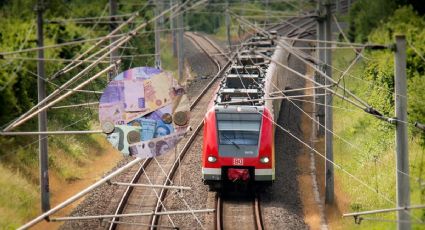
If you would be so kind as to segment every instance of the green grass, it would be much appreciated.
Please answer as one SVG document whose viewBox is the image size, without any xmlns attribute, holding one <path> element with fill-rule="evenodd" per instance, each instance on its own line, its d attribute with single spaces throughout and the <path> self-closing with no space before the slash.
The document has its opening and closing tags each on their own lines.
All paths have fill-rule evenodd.
<svg viewBox="0 0 425 230">
<path fill-rule="evenodd" d="M 347 140 L 356 147 L 353 147 L 334 136 L 334 159 L 336 163 L 369 186 L 368 188 L 340 170 L 335 170 L 336 179 L 341 186 L 341 190 L 349 200 L 348 210 L 342 212 L 351 212 L 396 207 L 376 193 L 380 193 L 395 203 L 396 198 L 395 159 L 394 128 L 373 117 L 341 100 L 335 98 L 334 105 L 347 108 L 351 110 L 334 109 L 334 130 L 337 135 Z M 420 144 L 419 137 L 409 136 L 409 149 L 411 180 L 411 204 L 421 204 L 424 199 L 420 185 L 416 178 L 420 178 L 423 165 L 422 157 L 425 153 L 424 149 Z M 352 218 L 340 220 L 339 225 L 345 229 L 395 229 L 397 224 L 374 221 L 365 221 L 360 225 L 355 225 Z M 344 79 L 346 87 L 366 101 L 370 93 L 366 82 L 348 76 Z M 337 68 L 342 69 L 349 64 L 354 57 L 353 52 L 349 50 L 338 50 L 333 53 L 334 64 Z M 395 213 L 364 216 L 367 218 L 388 219 L 396 219 Z M 361 63 L 356 65 L 349 73 L 361 78 L 364 65 Z M 414 210 L 411 214 L 419 219 L 423 214 L 422 210 Z M 419 229 L 421 225 L 412 225 L 413 229 Z M 338 79 L 339 75 L 334 71 L 334 78 Z"/>
<path fill-rule="evenodd" d="M 0 229 L 16 229 L 23 222 L 37 213 L 38 189 L 33 183 L 27 181 L 24 176 L 19 171 L 6 168 L 0 164 L 0 214 Z"/>
<path fill-rule="evenodd" d="M 6 139 L 0 139 L 0 144 L 5 147 L 3 150 L 6 154 L 1 158 L 0 169 L 0 229 L 14 229 L 39 214 L 39 193 L 38 146 L 37 142 L 32 145 L 27 146 L 23 145 L 19 146 L 9 147 Z M 50 176 L 54 176 L 65 184 L 67 182 L 77 180 L 83 176 L 82 168 L 86 166 L 93 161 L 94 157 L 98 156 L 104 152 L 106 143 L 104 136 L 100 135 L 85 135 L 81 136 L 73 135 L 68 135 L 64 136 L 49 136 L 49 172 Z M 89 129 L 94 129 L 98 122 L 94 122 Z M 56 130 L 59 128 L 51 128 Z M 6 152 L 9 148 L 11 150 Z M 10 143 L 14 143 L 15 140 Z"/>
<path fill-rule="evenodd" d="M 177 79 L 178 77 L 178 61 L 177 57 L 174 57 L 173 53 L 172 38 L 171 34 L 164 37 L 166 38 L 161 38 L 161 68 L 164 70 L 172 72 L 174 77 Z"/>
</svg>

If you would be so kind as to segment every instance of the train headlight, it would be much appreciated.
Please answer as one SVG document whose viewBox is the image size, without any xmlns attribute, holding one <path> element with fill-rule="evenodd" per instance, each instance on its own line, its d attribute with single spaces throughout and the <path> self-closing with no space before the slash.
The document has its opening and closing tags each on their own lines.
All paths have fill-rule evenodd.
<svg viewBox="0 0 425 230">
<path fill-rule="evenodd" d="M 208 162 L 213 163 L 215 163 L 217 161 L 216 157 L 210 156 L 207 158 Z"/>
<path fill-rule="evenodd" d="M 269 163 L 270 159 L 267 157 L 262 157 L 261 159 L 260 157 L 260 162 L 265 164 L 268 163 Z"/>
</svg>

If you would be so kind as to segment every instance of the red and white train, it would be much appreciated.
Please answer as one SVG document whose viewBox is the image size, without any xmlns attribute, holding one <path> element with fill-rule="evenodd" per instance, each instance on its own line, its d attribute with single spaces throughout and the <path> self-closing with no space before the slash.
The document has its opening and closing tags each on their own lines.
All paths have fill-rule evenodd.
<svg viewBox="0 0 425 230">
<path fill-rule="evenodd" d="M 209 185 L 213 190 L 221 187 L 224 181 L 237 182 L 273 182 L 275 178 L 274 121 L 273 103 L 265 100 L 276 82 L 270 69 L 270 61 L 257 53 L 253 53 L 252 49 L 271 58 L 275 52 L 275 46 L 273 40 L 260 36 L 255 36 L 246 42 L 243 46 L 242 52 L 232 61 L 232 65 L 227 69 L 225 74 L 204 118 L 204 129 L 202 159 L 202 176 L 204 183 Z"/>
</svg>

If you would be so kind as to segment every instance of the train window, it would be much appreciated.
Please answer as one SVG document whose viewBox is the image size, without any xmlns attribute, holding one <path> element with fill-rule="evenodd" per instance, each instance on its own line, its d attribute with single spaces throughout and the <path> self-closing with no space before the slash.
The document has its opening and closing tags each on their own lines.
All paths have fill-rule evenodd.
<svg viewBox="0 0 425 230">
<path fill-rule="evenodd" d="M 257 131 L 245 131 L 237 130 L 239 131 L 233 130 L 228 130 L 224 131 L 219 131 L 219 140 L 221 145 L 234 145 L 238 148 L 237 144 L 238 145 L 257 145 L 258 143 L 259 132 Z"/>
<path fill-rule="evenodd" d="M 260 126 L 260 122 L 253 120 L 249 121 L 227 120 L 218 121 L 219 139 L 221 145 L 257 145 L 259 136 Z"/>
</svg>

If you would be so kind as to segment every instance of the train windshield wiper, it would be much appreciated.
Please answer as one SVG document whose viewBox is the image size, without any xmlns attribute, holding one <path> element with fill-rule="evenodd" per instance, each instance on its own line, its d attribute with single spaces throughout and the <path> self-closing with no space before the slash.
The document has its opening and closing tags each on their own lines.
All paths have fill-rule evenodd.
<svg viewBox="0 0 425 230">
<path fill-rule="evenodd" d="M 222 136 L 230 142 L 238 149 L 240 149 L 239 145 L 237 144 L 225 135 L 223 133 Z"/>
</svg>

